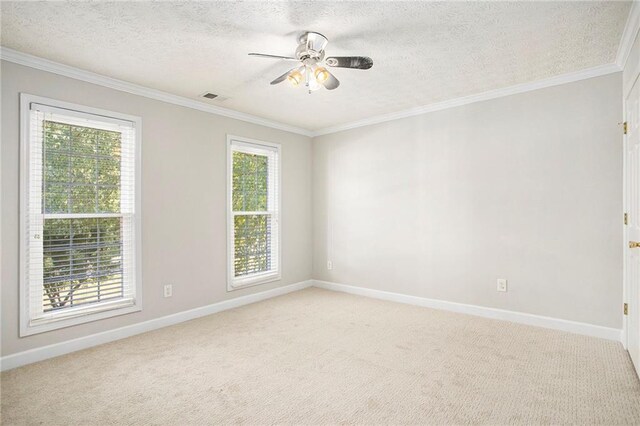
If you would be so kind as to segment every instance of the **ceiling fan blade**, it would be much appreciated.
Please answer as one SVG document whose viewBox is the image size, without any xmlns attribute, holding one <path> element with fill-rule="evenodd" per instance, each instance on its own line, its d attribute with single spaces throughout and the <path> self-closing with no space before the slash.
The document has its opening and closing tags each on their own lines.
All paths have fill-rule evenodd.
<svg viewBox="0 0 640 426">
<path fill-rule="evenodd" d="M 274 59 L 278 59 L 289 60 L 298 61 L 298 59 L 296 58 L 284 56 L 256 53 L 250 53 L 247 55 L 252 56 L 265 58 Z"/>
<path fill-rule="evenodd" d="M 322 83 L 327 90 L 333 90 L 337 88 L 340 84 L 339 80 L 332 74 L 328 71 L 327 72 L 329 76 L 323 83 L 322 81 Z"/>
<path fill-rule="evenodd" d="M 364 69 L 362 70 L 370 69 L 373 65 L 373 61 L 371 58 L 362 56 L 349 56 L 347 57 L 332 57 L 326 58 L 325 62 L 328 66 L 335 67 L 347 68 L 356 69 Z"/>
<path fill-rule="evenodd" d="M 292 68 L 282 75 L 275 79 L 269 84 L 273 85 L 278 84 L 286 80 L 289 74 L 297 68 Z"/>
</svg>

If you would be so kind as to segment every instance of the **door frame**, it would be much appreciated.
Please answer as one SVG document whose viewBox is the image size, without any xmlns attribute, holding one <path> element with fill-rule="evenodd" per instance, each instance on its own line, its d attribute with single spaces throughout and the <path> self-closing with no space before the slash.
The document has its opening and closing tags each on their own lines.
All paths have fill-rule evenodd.
<svg viewBox="0 0 640 426">
<path fill-rule="evenodd" d="M 623 282 L 622 308 L 625 303 L 629 303 L 628 299 L 629 291 L 627 279 L 627 255 L 629 236 L 628 227 L 622 220 L 623 236 L 622 240 L 623 268 L 623 272 L 622 276 Z M 623 159 L 623 180 L 622 184 L 623 210 L 621 214 L 623 218 L 625 213 L 629 213 L 628 209 L 627 186 L 627 173 L 628 169 L 627 158 L 627 151 L 628 139 L 627 135 L 623 133 L 623 143 L 622 147 Z M 623 119 L 622 123 L 628 122 L 627 111 L 627 100 L 635 85 L 640 83 L 639 79 L 640 75 L 640 70 L 638 70 L 632 80 L 632 82 L 627 89 L 623 89 Z M 625 315 L 622 309 L 622 329 L 621 342 L 626 351 L 628 348 L 628 315 Z"/>
</svg>

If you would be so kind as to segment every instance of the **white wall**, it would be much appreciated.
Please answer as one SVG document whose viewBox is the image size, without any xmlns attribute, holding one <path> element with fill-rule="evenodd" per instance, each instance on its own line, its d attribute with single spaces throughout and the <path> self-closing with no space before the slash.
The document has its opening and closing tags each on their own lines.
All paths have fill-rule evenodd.
<svg viewBox="0 0 640 426">
<path fill-rule="evenodd" d="M 618 124 L 622 119 L 622 75 L 615 74 L 318 137 L 313 142 L 314 279 L 412 295 L 536 314 L 616 328 L 621 328 L 622 274 L 622 133 Z M 509 279 L 508 293 L 496 293 L 496 278 Z M 334 269 L 327 270 L 326 263 L 330 258 Z"/>
<path fill-rule="evenodd" d="M 1 65 L 2 81 L 1 203 L 2 297 L 1 327 L 3 356 L 207 305 L 215 302 L 311 279 L 311 140 L 307 137 L 206 113 L 121 92 L 3 61 Z M 19 107 L 19 92 L 28 93 L 139 116 L 143 119 L 142 191 L 143 223 L 142 233 L 143 311 L 23 338 L 18 337 L 18 285 Z M 226 187 L 226 133 L 282 144 L 282 281 L 226 293 Z M 162 285 L 173 283 L 173 298 L 162 297 Z"/>
</svg>

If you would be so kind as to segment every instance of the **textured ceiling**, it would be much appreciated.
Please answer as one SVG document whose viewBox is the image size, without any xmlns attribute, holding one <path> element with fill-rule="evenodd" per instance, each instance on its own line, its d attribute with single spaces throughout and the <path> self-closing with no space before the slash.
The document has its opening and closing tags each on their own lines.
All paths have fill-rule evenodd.
<svg viewBox="0 0 640 426">
<path fill-rule="evenodd" d="M 194 99 L 207 90 L 230 98 L 209 103 L 312 130 L 566 73 L 613 62 L 630 6 L 629 2 L 229 2 L 94 2 L 72 3 L 46 2 L 1 2 L 1 34 L 3 46 L 83 69 Z M 367 55 L 375 59 L 372 70 L 333 69 L 342 86 L 331 92 L 323 89 L 310 95 L 285 83 L 272 87 L 268 83 L 291 67 L 292 63 L 249 57 L 248 52 L 261 52 L 285 55 L 293 55 L 297 35 L 304 30 L 321 32 L 329 38 L 328 55 Z"/>
</svg>

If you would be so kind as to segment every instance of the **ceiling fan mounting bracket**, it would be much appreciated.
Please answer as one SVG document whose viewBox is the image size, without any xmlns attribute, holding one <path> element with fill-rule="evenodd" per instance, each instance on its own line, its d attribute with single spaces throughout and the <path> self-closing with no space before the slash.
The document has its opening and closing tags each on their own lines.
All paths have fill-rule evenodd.
<svg viewBox="0 0 640 426">
<path fill-rule="evenodd" d="M 316 32 L 304 32 L 299 38 L 299 44 L 296 50 L 296 57 L 307 65 L 312 65 L 323 60 L 325 55 L 324 50 L 328 42 L 327 38 L 321 34 Z"/>
<path fill-rule="evenodd" d="M 299 44 L 303 44 L 308 45 L 315 50 L 324 50 L 329 40 L 323 35 L 317 32 L 308 32 L 304 32 L 299 38 Z"/>
</svg>

